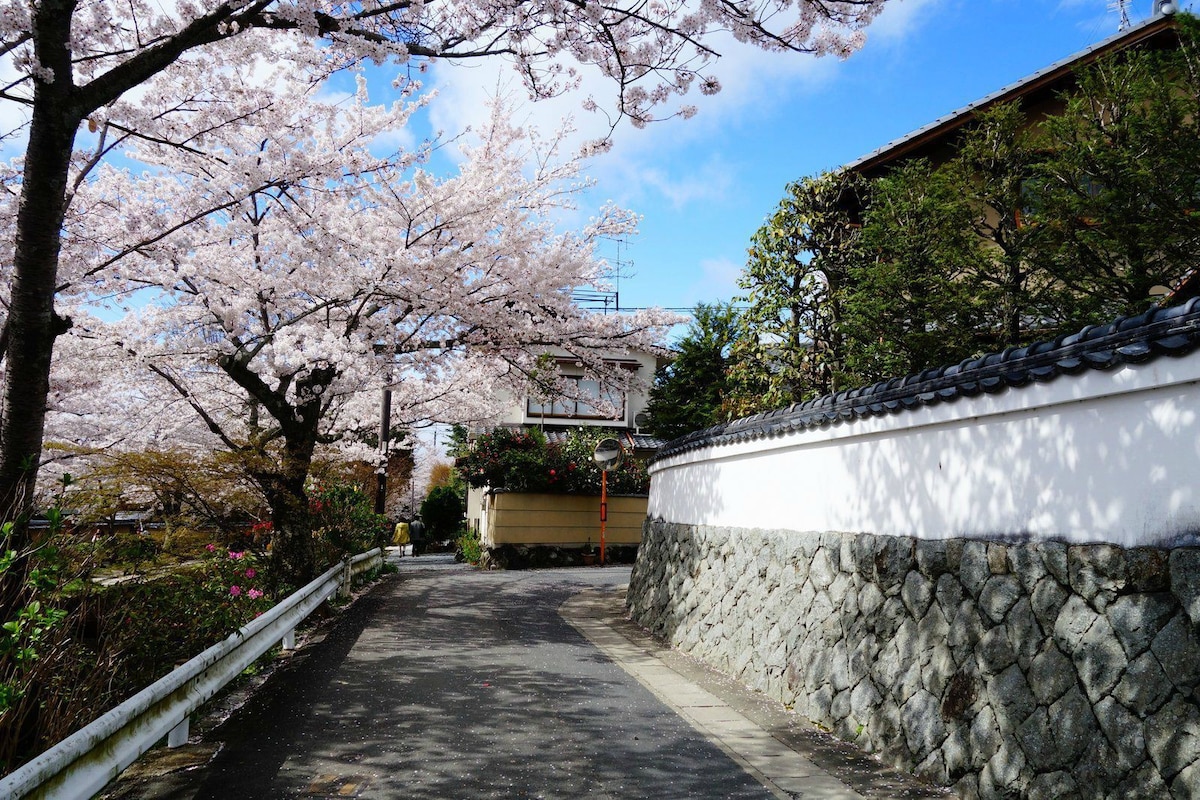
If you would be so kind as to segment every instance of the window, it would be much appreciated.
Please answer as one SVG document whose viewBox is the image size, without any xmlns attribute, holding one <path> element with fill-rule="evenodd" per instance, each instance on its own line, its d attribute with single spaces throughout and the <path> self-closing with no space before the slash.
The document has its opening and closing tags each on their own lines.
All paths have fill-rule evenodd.
<svg viewBox="0 0 1200 800">
<path fill-rule="evenodd" d="M 597 380 L 574 376 L 564 376 L 564 380 L 573 382 L 578 399 L 562 398 L 544 402 L 530 397 L 527 402 L 527 414 L 531 417 L 564 417 L 588 419 L 610 419 L 619 420 L 624 418 L 624 394 L 618 390 L 605 386 Z M 599 406 L 602 402 L 610 404 L 616 408 L 615 414 L 605 414 Z"/>
</svg>

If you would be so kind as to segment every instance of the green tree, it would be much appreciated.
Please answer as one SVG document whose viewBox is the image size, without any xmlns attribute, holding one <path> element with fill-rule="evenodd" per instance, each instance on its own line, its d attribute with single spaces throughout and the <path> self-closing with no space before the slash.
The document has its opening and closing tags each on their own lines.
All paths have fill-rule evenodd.
<svg viewBox="0 0 1200 800">
<path fill-rule="evenodd" d="M 1025 115 L 1014 102 L 979 112 L 974 126 L 965 133 L 954 158 L 943 167 L 944 176 L 963 194 L 973 211 L 972 228 L 984 243 L 976 266 L 979 291 L 986 302 L 982 324 L 992 335 L 989 350 L 1027 343 L 1029 337 L 1045 333 L 1047 295 L 1054 283 L 1035 261 L 1037 227 L 1028 224 L 1030 198 L 1028 181 L 1040 156 Z"/>
<path fill-rule="evenodd" d="M 975 211 L 946 171 L 935 170 L 924 160 L 913 160 L 875 182 L 862 229 L 862 246 L 873 256 L 852 270 L 853 288 L 846 296 L 847 367 L 865 382 L 916 372 L 934 366 L 954 363 L 976 351 L 989 295 L 979 279 L 982 258 L 981 243 L 972 226 Z"/>
<path fill-rule="evenodd" d="M 1200 236 L 1200 26 L 1192 15 L 1178 16 L 1179 49 L 1124 51 L 1082 69 L 1060 112 L 1032 124 L 1015 103 L 981 111 L 954 146 L 952 156 L 937 169 L 924 160 L 909 160 L 871 182 L 834 173 L 796 181 L 767 223 L 754 234 L 741 284 L 751 308 L 742 315 L 742 331 L 731 349 L 726 413 L 738 415 L 779 407 L 841 388 L 949 364 L 978 353 L 1025 343 L 1148 308 L 1152 286 L 1173 285 L 1193 269 Z"/>
<path fill-rule="evenodd" d="M 677 343 L 672 361 L 657 371 L 649 395 L 647 410 L 651 420 L 647 428 L 654 436 L 668 440 L 720 423 L 722 402 L 729 390 L 728 370 L 731 351 L 738 329 L 738 311 L 730 304 L 699 305 L 694 309 L 692 321 L 684 335 Z"/>
<path fill-rule="evenodd" d="M 845 362 L 843 322 L 843 297 L 853 284 L 854 267 L 861 257 L 859 228 L 853 215 L 867 190 L 864 181 L 854 173 L 835 172 L 802 179 L 790 184 L 776 211 L 753 236 L 746 267 L 738 282 L 750 307 L 742 316 L 743 330 L 736 348 L 734 411 L 741 412 L 785 405 L 836 390 L 842 385 Z"/>
<path fill-rule="evenodd" d="M 1196 50 L 1195 19 L 1181 14 L 1179 51 L 1132 51 L 1099 61 L 1079 74 L 1078 89 L 1067 98 L 1063 112 L 1044 121 L 1041 128 L 1047 153 L 1034 172 L 1035 221 L 1043 263 L 1059 282 L 1058 317 L 1070 328 L 1144 310 L 1150 306 L 1152 286 L 1172 284 L 1193 267 L 1200 240 L 1200 85 L 1194 70 Z"/>
<path fill-rule="evenodd" d="M 440 485 L 432 488 L 421 505 L 421 517 L 427 529 L 426 538 L 432 540 L 447 540 L 455 537 L 462 526 L 465 513 L 465 495 L 459 492 L 453 485 Z"/>
<path fill-rule="evenodd" d="M 467 455 L 471 449 L 469 429 L 465 425 L 457 423 L 451 426 L 446 449 L 446 455 L 452 458 L 458 458 Z"/>
</svg>

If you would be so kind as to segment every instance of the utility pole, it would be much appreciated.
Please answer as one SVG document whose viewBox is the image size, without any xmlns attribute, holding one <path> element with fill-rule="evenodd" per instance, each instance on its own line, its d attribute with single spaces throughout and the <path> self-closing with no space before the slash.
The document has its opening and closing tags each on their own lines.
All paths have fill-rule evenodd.
<svg viewBox="0 0 1200 800">
<path fill-rule="evenodd" d="M 375 513 L 379 515 L 385 515 L 385 510 L 387 487 L 387 472 L 390 432 L 390 425 L 392 390 L 385 387 L 382 391 L 379 444 L 379 462 L 376 472 L 376 486 Z"/>
</svg>

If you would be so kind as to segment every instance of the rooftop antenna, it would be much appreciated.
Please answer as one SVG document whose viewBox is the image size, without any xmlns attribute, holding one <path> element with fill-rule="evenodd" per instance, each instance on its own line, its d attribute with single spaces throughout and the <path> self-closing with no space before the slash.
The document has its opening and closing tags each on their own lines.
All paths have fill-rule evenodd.
<svg viewBox="0 0 1200 800">
<path fill-rule="evenodd" d="M 1117 12 L 1119 16 L 1118 32 L 1122 32 L 1131 27 L 1131 22 L 1129 14 L 1129 0 L 1109 0 L 1108 6 L 1108 10 Z M 1157 9 L 1157 0 L 1155 0 L 1156 6 Z"/>
<path fill-rule="evenodd" d="M 620 281 L 622 277 L 631 277 L 630 267 L 632 263 L 622 251 L 628 248 L 628 236 L 624 233 L 610 239 L 615 244 L 615 255 L 609 262 L 611 270 L 609 276 L 613 286 L 613 293 L 617 301 L 613 310 L 620 311 L 619 299 Z"/>
<path fill-rule="evenodd" d="M 623 234 L 614 237 L 602 237 L 606 243 L 611 243 L 615 250 L 614 257 L 606 259 L 607 268 L 598 282 L 612 287 L 605 289 L 598 289 L 593 286 L 581 287 L 572 291 L 571 295 L 573 300 L 582 307 L 605 314 L 621 312 L 619 294 L 621 277 L 631 277 L 629 270 L 632 262 L 623 257 L 622 250 L 628 246 L 627 237 Z"/>
</svg>

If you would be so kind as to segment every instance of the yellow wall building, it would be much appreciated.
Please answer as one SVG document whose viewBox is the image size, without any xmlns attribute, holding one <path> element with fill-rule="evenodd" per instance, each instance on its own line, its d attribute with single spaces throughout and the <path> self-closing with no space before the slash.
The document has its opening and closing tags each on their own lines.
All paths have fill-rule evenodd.
<svg viewBox="0 0 1200 800">
<path fill-rule="evenodd" d="M 600 498 L 596 496 L 526 493 L 492 491 L 483 495 L 480 522 L 481 542 L 484 547 L 495 547 L 506 544 L 545 545 L 568 548 L 581 548 L 589 542 L 598 549 L 600 541 Z M 647 496 L 609 496 L 605 540 L 607 545 L 636 545 L 640 543 L 647 507 Z"/>
</svg>

